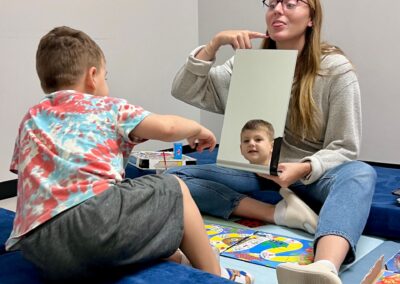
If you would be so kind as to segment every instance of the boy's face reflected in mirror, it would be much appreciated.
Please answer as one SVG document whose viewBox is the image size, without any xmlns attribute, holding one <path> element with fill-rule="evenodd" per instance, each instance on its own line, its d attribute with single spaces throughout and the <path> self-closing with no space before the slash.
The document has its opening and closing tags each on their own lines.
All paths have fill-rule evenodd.
<svg viewBox="0 0 400 284">
<path fill-rule="evenodd" d="M 273 142 L 271 142 L 265 130 L 259 129 L 261 130 L 244 130 L 241 135 L 241 140 L 240 147 L 241 153 L 246 160 L 248 160 L 252 164 L 269 165 L 271 155 L 273 147 Z"/>
</svg>

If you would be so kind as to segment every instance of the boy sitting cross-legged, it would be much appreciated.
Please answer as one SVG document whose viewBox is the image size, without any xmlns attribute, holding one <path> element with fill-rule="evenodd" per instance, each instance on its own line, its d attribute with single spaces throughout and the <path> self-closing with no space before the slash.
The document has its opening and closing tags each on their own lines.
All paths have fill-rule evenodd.
<svg viewBox="0 0 400 284">
<path fill-rule="evenodd" d="M 36 56 L 36 66 L 41 85 L 46 95 L 39 103 L 28 110 L 20 125 L 10 170 L 18 174 L 18 186 L 17 209 L 12 232 L 6 244 L 7 250 L 21 249 L 24 256 L 42 270 L 46 279 L 54 281 L 89 279 L 112 268 L 128 265 L 145 263 L 156 259 L 165 258 L 180 262 L 185 257 L 178 249 L 182 250 L 194 267 L 242 283 L 251 283 L 252 278 L 244 272 L 221 268 L 209 243 L 201 216 L 184 182 L 173 175 L 150 175 L 134 179 L 124 179 L 124 170 L 133 147 L 138 143 L 151 139 L 166 141 L 176 141 L 186 138 L 191 146 L 198 142 L 197 150 L 215 147 L 216 141 L 214 134 L 196 122 L 178 116 L 153 114 L 122 99 L 108 97 L 106 62 L 102 50 L 90 37 L 81 31 L 65 27 L 56 27 L 40 40 Z"/>
</svg>

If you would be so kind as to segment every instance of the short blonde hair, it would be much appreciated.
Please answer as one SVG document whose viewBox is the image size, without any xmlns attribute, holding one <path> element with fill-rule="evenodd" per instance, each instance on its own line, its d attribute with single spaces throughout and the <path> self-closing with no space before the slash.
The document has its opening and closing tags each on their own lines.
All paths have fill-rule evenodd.
<svg viewBox="0 0 400 284">
<path fill-rule="evenodd" d="M 268 139 L 272 142 L 274 139 L 274 129 L 272 124 L 264 120 L 260 119 L 254 119 L 246 122 L 244 126 L 242 127 L 241 132 L 241 136 L 245 130 L 264 130 L 267 134 Z"/>
<path fill-rule="evenodd" d="M 88 35 L 81 31 L 64 26 L 53 29 L 41 38 L 36 55 L 36 68 L 42 88 L 45 93 L 50 93 L 77 84 L 79 80 L 88 68 L 93 67 L 100 68 L 105 60 L 104 55 L 101 49 Z"/>
</svg>

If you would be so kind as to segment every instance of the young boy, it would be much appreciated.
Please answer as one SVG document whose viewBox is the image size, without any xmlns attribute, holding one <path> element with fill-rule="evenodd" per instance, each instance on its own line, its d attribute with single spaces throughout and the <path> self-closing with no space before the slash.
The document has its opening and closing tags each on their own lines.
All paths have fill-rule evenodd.
<svg viewBox="0 0 400 284">
<path fill-rule="evenodd" d="M 255 120 L 250 120 L 242 127 L 240 140 L 241 139 L 240 147 L 241 153 L 245 159 L 249 161 L 252 164 L 256 164 L 269 166 L 272 152 L 273 148 L 274 138 L 274 129 L 271 123 L 264 120 L 258 119 L 253 119 Z"/>
<path fill-rule="evenodd" d="M 240 146 L 241 153 L 245 159 L 249 161 L 252 164 L 257 164 L 269 166 L 273 149 L 274 137 L 274 129 L 271 123 L 260 119 L 255 119 L 253 120 L 249 120 L 242 128 L 240 137 L 241 141 Z M 313 211 L 313 210 L 288 188 L 281 188 L 279 192 L 283 199 L 276 204 L 273 216 L 275 224 L 287 226 L 293 228 L 298 228 L 306 231 L 312 234 L 315 233 L 318 220 L 318 216 Z M 246 217 L 253 217 L 251 214 Z M 259 176 L 263 176 L 263 174 L 258 174 Z"/>
<path fill-rule="evenodd" d="M 82 279 L 94 276 L 108 269 L 130 264 L 138 264 L 161 258 L 168 258 L 179 262 L 186 257 L 176 250 L 181 249 L 194 267 L 243 283 L 250 283 L 252 278 L 244 272 L 221 268 L 209 243 L 201 216 L 185 184 L 173 175 L 150 175 L 135 179 L 124 179 L 124 170 L 131 151 L 136 144 L 151 139 L 166 141 L 176 141 L 186 138 L 191 146 L 198 142 L 197 150 L 214 149 L 216 142 L 215 136 L 207 129 L 195 122 L 178 116 L 153 114 L 122 99 L 108 97 L 105 58 L 99 46 L 86 33 L 66 27 L 59 27 L 52 30 L 41 39 L 36 56 L 36 67 L 42 88 L 47 95 L 40 103 L 30 108 L 21 122 L 10 169 L 19 175 L 17 209 L 12 233 L 6 244 L 7 250 L 21 249 L 24 256 L 38 266 L 49 280 Z"/>
</svg>

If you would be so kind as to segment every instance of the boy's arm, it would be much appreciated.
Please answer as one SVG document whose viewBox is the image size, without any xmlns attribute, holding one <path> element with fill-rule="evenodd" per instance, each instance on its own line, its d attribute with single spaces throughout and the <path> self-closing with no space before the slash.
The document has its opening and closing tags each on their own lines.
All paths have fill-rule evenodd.
<svg viewBox="0 0 400 284">
<path fill-rule="evenodd" d="M 201 151 L 209 147 L 211 152 L 216 144 L 216 138 L 212 132 L 195 121 L 178 116 L 172 115 L 166 115 L 150 114 L 145 118 L 130 132 L 129 136 L 131 140 L 136 140 L 134 138 L 159 140 L 161 141 L 170 142 L 187 139 L 191 147 L 194 148 L 197 142 L 197 150 Z"/>
</svg>

